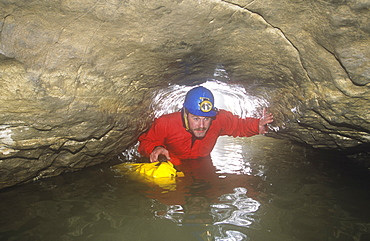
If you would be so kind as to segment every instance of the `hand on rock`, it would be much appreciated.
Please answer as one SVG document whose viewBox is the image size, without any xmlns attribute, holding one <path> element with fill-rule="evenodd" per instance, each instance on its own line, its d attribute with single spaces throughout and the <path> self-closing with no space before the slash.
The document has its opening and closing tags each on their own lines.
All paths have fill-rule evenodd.
<svg viewBox="0 0 370 241">
<path fill-rule="evenodd" d="M 273 118 L 274 118 L 272 114 L 273 113 L 267 113 L 267 109 L 265 107 L 263 110 L 263 115 L 259 122 L 259 134 L 265 134 L 269 131 L 268 130 L 267 124 L 269 124 L 273 122 L 274 121 Z"/>
</svg>

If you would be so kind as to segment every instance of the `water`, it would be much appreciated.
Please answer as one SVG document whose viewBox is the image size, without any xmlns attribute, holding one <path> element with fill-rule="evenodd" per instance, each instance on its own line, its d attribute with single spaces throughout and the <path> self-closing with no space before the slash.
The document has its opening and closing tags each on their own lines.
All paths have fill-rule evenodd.
<svg viewBox="0 0 370 241">
<path fill-rule="evenodd" d="M 118 173 L 108 165 L 102 165 L 48 179 L 44 179 L 0 191 L 0 240 L 54 240 L 88 240 L 101 241 L 142 240 L 146 241 L 161 240 L 258 240 L 298 240 L 302 241 L 323 240 L 370 240 L 370 205 L 369 178 L 358 169 L 350 165 L 343 157 L 295 145 L 287 141 L 277 140 L 262 136 L 247 138 L 221 138 L 212 154 L 212 158 L 188 162 L 183 167 L 186 176 L 166 185 L 147 183 L 131 179 L 124 174 Z"/>
</svg>

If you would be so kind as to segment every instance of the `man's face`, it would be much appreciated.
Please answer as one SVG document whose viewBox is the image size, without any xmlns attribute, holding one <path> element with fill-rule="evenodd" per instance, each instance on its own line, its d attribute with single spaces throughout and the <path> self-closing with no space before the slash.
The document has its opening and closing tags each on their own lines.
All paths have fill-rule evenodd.
<svg viewBox="0 0 370 241">
<path fill-rule="evenodd" d="M 192 134 L 197 138 L 203 138 L 211 125 L 212 119 L 211 117 L 207 117 L 197 116 L 190 113 L 188 113 L 187 116 L 189 125 L 189 129 Z"/>
</svg>

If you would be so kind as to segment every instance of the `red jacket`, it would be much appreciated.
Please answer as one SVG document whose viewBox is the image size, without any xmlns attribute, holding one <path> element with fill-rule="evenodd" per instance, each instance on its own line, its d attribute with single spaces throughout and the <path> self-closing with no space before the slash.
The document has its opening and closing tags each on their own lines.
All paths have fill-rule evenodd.
<svg viewBox="0 0 370 241">
<path fill-rule="evenodd" d="M 209 155 L 213 148 L 216 142 L 218 137 L 223 135 L 246 137 L 259 134 L 259 119 L 251 118 L 247 118 L 243 119 L 238 116 L 234 115 L 230 112 L 221 109 L 209 128 L 204 138 L 200 139 L 194 138 L 192 134 L 184 128 L 181 112 L 177 112 L 165 115 L 155 119 L 150 129 L 139 137 L 139 141 L 140 143 L 138 149 L 141 155 L 148 157 L 156 146 L 164 146 L 169 152 L 171 157 L 176 157 L 180 159 L 195 159 L 199 157 L 204 157 Z"/>
</svg>

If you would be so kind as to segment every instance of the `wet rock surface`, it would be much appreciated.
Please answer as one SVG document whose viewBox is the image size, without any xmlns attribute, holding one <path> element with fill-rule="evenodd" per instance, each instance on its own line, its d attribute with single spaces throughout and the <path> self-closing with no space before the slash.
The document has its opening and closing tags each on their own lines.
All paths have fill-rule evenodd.
<svg viewBox="0 0 370 241">
<path fill-rule="evenodd" d="M 27 1 L 0 1 L 0 80 L 2 92 L 0 110 L 0 188 L 38 178 L 57 175 L 65 171 L 71 171 L 106 161 L 134 143 L 139 135 L 148 127 L 153 116 L 150 106 L 154 92 L 171 84 L 191 85 L 200 83 L 208 78 L 217 78 L 231 85 L 243 85 L 249 95 L 260 98 L 267 102 L 276 119 L 272 136 L 294 140 L 319 148 L 345 150 L 366 157 L 370 139 L 369 83 L 370 79 L 370 4 L 366 1 L 285 1 L 277 3 L 272 1 L 113 1 L 43 1 L 39 0 Z M 215 70 L 221 68 L 227 72 L 227 76 L 215 75 Z"/>
</svg>

